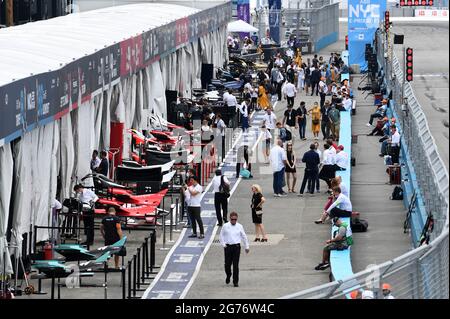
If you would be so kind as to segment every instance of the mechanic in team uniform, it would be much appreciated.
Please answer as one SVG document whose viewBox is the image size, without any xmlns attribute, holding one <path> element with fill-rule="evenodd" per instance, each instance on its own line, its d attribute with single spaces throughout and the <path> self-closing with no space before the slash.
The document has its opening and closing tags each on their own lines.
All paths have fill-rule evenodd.
<svg viewBox="0 0 450 319">
<path fill-rule="evenodd" d="M 110 207 L 108 210 L 108 216 L 104 217 L 101 223 L 100 230 L 103 237 L 105 241 L 105 246 L 111 245 L 122 239 L 122 231 L 121 227 L 120 218 L 116 216 L 116 211 L 114 207 Z M 119 268 L 119 257 L 121 253 L 114 255 L 115 269 Z"/>
</svg>

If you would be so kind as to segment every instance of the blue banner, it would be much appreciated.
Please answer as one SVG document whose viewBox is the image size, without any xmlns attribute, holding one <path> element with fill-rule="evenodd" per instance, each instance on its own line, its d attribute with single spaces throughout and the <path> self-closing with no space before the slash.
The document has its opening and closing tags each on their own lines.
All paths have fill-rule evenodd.
<svg viewBox="0 0 450 319">
<path fill-rule="evenodd" d="M 279 44 L 280 42 L 280 36 L 281 14 L 281 0 L 269 0 L 269 21 L 270 33 L 270 37 L 275 43 Z"/>
<path fill-rule="evenodd" d="M 240 21 L 241 20 L 250 24 L 250 1 L 248 0 L 238 0 L 237 5 L 237 17 Z M 239 37 L 243 38 L 246 36 L 250 37 L 250 34 L 245 32 L 241 32 Z"/>
<path fill-rule="evenodd" d="M 348 0 L 348 29 L 349 51 L 349 64 L 360 64 L 360 71 L 367 71 L 368 65 L 365 59 L 365 47 L 367 43 L 372 44 L 376 30 L 380 25 L 384 18 L 384 13 L 386 10 L 386 0 Z"/>
</svg>

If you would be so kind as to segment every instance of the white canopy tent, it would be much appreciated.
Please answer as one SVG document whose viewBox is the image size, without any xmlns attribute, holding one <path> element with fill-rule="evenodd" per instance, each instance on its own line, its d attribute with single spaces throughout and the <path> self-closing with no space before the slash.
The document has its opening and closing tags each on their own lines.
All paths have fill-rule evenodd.
<svg viewBox="0 0 450 319">
<path fill-rule="evenodd" d="M 231 33 L 232 32 L 258 32 L 259 30 L 260 29 L 256 28 L 242 20 L 237 20 L 229 23 L 227 27 L 227 31 Z"/>
<path fill-rule="evenodd" d="M 125 131 L 130 128 L 141 129 L 146 121 L 143 117 L 151 111 L 158 115 L 167 116 L 165 90 L 177 90 L 189 97 L 191 89 L 201 86 L 201 63 L 211 63 L 221 66 L 227 57 L 226 42 L 226 24 L 221 27 L 177 47 L 175 52 L 167 54 L 146 67 L 112 85 L 104 87 L 102 92 L 81 103 L 81 92 L 78 97 L 78 107 L 57 120 L 23 134 L 20 141 L 10 144 L 0 144 L 0 260 L 1 264 L 6 239 L 9 211 L 13 211 L 12 222 L 12 243 L 21 246 L 23 234 L 29 231 L 31 225 L 48 226 L 52 202 L 56 195 L 57 177 L 61 180 L 61 200 L 70 196 L 74 185 L 78 180 L 90 172 L 89 159 L 93 149 L 108 150 L 111 120 L 125 123 L 123 157 L 129 157 L 130 134 Z M 193 8 L 162 3 L 148 3 L 114 7 L 79 13 L 4 29 L 0 29 L 0 87 L 29 76 L 57 70 L 70 63 L 116 43 L 199 12 Z M 48 231 L 38 231 L 37 242 L 50 238 Z M 15 201 L 10 203 L 11 191 Z"/>
</svg>

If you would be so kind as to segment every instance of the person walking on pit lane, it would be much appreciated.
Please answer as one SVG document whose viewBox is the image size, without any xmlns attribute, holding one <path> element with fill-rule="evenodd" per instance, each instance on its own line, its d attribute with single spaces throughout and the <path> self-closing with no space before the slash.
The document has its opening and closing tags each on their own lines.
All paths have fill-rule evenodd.
<svg viewBox="0 0 450 319">
<path fill-rule="evenodd" d="M 306 108 L 305 103 L 303 100 L 300 104 L 299 108 L 296 110 L 298 127 L 299 127 L 299 135 L 301 140 L 306 140 L 306 126 L 307 124 L 306 119 L 308 112 Z"/>
<path fill-rule="evenodd" d="M 316 179 L 317 181 L 318 170 L 318 166 L 320 163 L 320 158 L 318 154 L 315 150 L 316 146 L 313 144 L 310 145 L 310 150 L 305 153 L 302 159 L 302 162 L 306 163 L 304 175 L 300 191 L 299 196 L 303 196 L 306 184 L 308 184 L 308 191 L 310 194 L 314 194 Z"/>
<path fill-rule="evenodd" d="M 255 242 L 266 242 L 268 241 L 266 232 L 265 231 L 264 226 L 262 222 L 263 213 L 263 209 L 262 207 L 265 201 L 265 199 L 262 194 L 262 190 L 260 186 L 255 184 L 251 188 L 253 194 L 252 197 L 251 204 L 252 216 L 252 220 L 255 225 Z M 258 236 L 261 235 L 261 238 Z"/>
<path fill-rule="evenodd" d="M 116 211 L 114 207 L 109 207 L 107 213 L 108 211 L 108 216 L 104 217 L 101 222 L 100 231 L 105 241 L 105 246 L 111 245 L 122 239 L 123 234 L 122 233 L 121 225 L 120 220 L 116 215 Z M 118 269 L 119 267 L 119 252 L 113 256 L 114 258 L 115 268 Z"/>
<path fill-rule="evenodd" d="M 197 238 L 197 223 L 200 231 L 199 239 L 204 239 L 204 231 L 203 222 L 201 216 L 201 195 L 203 191 L 202 186 L 198 182 L 197 176 L 191 176 L 189 179 L 189 184 L 191 185 L 184 189 L 190 196 L 188 209 L 188 213 L 191 219 L 193 233 L 187 237 L 192 238 Z"/>
<path fill-rule="evenodd" d="M 309 112 L 307 113 L 312 115 L 312 132 L 314 136 L 314 140 L 315 138 L 317 140 L 319 135 L 321 124 L 321 109 L 318 102 L 314 102 L 313 108 L 308 111 Z"/>
<path fill-rule="evenodd" d="M 244 241 L 245 251 L 248 255 L 249 251 L 249 242 L 246 234 L 242 225 L 237 222 L 238 218 L 238 214 L 234 211 L 230 213 L 230 221 L 223 225 L 220 233 L 219 238 L 221 244 L 224 248 L 225 262 L 226 284 L 229 284 L 232 276 L 233 278 L 233 283 L 234 287 L 238 287 L 239 279 L 239 262 L 241 250 L 241 242 Z M 233 266 L 233 271 L 231 267 L 231 266 Z"/>
<path fill-rule="evenodd" d="M 218 224 L 220 227 L 227 222 L 228 206 L 228 200 L 230 189 L 230 182 L 226 176 L 222 175 L 222 171 L 218 168 L 215 172 L 215 176 L 212 180 L 212 183 L 214 195 L 214 202 Z"/>
<path fill-rule="evenodd" d="M 281 139 L 277 139 L 276 145 L 271 149 L 270 154 L 270 161 L 272 166 L 273 174 L 273 188 L 275 197 L 286 197 L 287 193 L 283 191 L 283 183 L 285 170 L 285 166 L 287 161 L 286 153 L 283 148 L 283 142 Z"/>
</svg>

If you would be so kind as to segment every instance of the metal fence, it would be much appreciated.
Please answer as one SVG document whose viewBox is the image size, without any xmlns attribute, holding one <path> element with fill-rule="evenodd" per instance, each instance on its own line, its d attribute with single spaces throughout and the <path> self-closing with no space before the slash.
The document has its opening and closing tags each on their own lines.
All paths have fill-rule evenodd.
<svg viewBox="0 0 450 319">
<path fill-rule="evenodd" d="M 296 293 L 282 297 L 282 299 L 344 299 L 351 291 L 358 290 L 361 292 L 365 290 L 370 290 L 374 292 L 375 298 L 384 299 L 381 288 L 384 283 L 389 283 L 392 287 L 391 291 L 393 296 L 398 299 L 449 299 L 449 267 L 448 263 L 449 239 L 448 224 L 447 229 L 429 245 L 422 246 L 394 259 L 378 265 L 371 265 L 366 269 L 345 280 L 336 281 Z"/>
<path fill-rule="evenodd" d="M 311 53 L 319 51 L 328 45 L 337 41 L 339 32 L 339 3 L 330 4 L 328 0 L 313 3 L 313 7 L 303 8 L 284 8 L 280 11 L 275 13 L 280 14 L 282 22 L 280 28 L 280 43 L 282 45 L 288 41 L 291 34 L 295 35 L 301 40 L 303 53 Z M 268 10 L 261 9 L 256 16 L 253 17 L 253 25 L 259 29 L 259 37 L 263 37 L 270 28 L 268 21 Z"/>
<path fill-rule="evenodd" d="M 374 292 L 376 298 L 384 298 L 381 289 L 383 283 L 389 283 L 392 287 L 394 297 L 404 299 L 449 299 L 449 207 L 448 203 L 449 183 L 448 173 L 442 160 L 439 155 L 434 139 L 431 133 L 424 113 L 409 83 L 403 84 L 403 74 L 401 65 L 393 52 L 393 41 L 382 32 L 377 33 L 377 54 L 380 65 L 384 70 L 387 87 L 392 90 L 393 106 L 402 129 L 402 143 L 405 143 L 416 174 L 418 185 L 423 197 L 424 205 L 426 211 L 433 214 L 435 221 L 434 230 L 430 236 L 431 240 L 430 244 L 420 246 L 394 259 L 378 265 L 369 265 L 367 269 L 352 276 L 345 280 L 333 282 L 296 293 L 283 297 L 287 299 L 331 298 L 336 299 L 348 297 L 348 293 L 354 290 L 370 290 Z M 402 94 L 402 85 L 405 89 Z"/>
<path fill-rule="evenodd" d="M 403 75 L 402 66 L 393 52 L 393 45 L 391 39 L 385 40 L 385 35 L 382 31 L 377 34 L 377 54 L 380 64 L 385 72 L 385 78 L 387 86 L 392 92 L 392 96 L 394 109 L 402 129 L 402 143 L 405 143 L 415 171 L 418 185 L 422 195 L 426 211 L 432 213 L 434 218 L 434 229 L 431 238 L 435 238 L 443 229 L 448 218 L 449 178 L 447 170 L 440 156 L 435 142 L 430 130 L 424 113 L 413 91 L 412 85 L 408 82 L 403 84 Z M 384 52 L 388 53 L 385 59 Z M 402 86 L 404 86 L 404 90 L 402 93 Z"/>
</svg>

